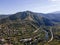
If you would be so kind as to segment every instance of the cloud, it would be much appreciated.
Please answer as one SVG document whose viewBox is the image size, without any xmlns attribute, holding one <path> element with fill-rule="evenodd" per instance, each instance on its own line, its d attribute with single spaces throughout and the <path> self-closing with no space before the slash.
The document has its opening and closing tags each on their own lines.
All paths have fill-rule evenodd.
<svg viewBox="0 0 60 45">
<path fill-rule="evenodd" d="M 60 0 L 51 0 L 52 2 L 56 2 L 60 1 Z"/>
<path fill-rule="evenodd" d="M 50 0 L 53 1 L 58 1 L 56 0 Z"/>
</svg>

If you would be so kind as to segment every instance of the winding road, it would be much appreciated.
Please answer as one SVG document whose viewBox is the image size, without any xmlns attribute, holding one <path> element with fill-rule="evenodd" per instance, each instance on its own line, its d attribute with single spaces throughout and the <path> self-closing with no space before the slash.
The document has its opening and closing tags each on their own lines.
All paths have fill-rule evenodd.
<svg viewBox="0 0 60 45">
<path fill-rule="evenodd" d="M 45 39 L 48 40 L 48 42 L 51 42 L 53 40 L 53 32 L 52 32 L 52 27 L 51 26 L 49 32 L 46 31 L 46 30 L 43 30 L 45 32 Z M 34 25 L 32 23 L 30 23 L 32 26 L 35 27 L 36 29 L 33 33 L 35 33 L 38 32 L 41 27 L 38 28 Z M 48 34 L 50 32 L 51 38 L 49 39 L 49 35 Z M 48 39 L 49 39 L 49 40 Z"/>
<path fill-rule="evenodd" d="M 47 30 L 44 30 L 44 29 L 42 31 L 44 31 L 45 32 L 45 39 L 47 40 L 47 42 L 51 42 L 53 40 L 53 32 L 52 32 L 52 28 L 50 28 L 49 32 Z M 35 25 L 29 22 L 33 27 L 35 27 L 36 30 L 33 33 L 38 33 L 39 30 L 41 29 L 41 27 L 38 28 Z M 27 41 L 30 41 L 30 43 L 29 44 L 31 44 L 32 38 L 29 38 L 29 39 L 22 39 L 20 41 L 23 41 L 24 42 L 26 41 L 27 42 Z M 49 39 L 49 35 L 48 35 L 50 31 L 51 38 Z M 26 44 L 27 45 L 27 43 Z M 49 39 L 49 40 L 48 40 Z"/>
</svg>

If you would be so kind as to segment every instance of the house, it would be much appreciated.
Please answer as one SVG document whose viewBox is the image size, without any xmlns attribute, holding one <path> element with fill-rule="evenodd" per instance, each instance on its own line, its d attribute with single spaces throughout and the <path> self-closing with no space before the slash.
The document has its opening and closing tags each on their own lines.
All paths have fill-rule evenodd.
<svg viewBox="0 0 60 45">
<path fill-rule="evenodd" d="M 32 41 L 32 38 L 27 38 L 29 39 L 21 39 L 20 42 L 27 42 Z"/>
<path fill-rule="evenodd" d="M 5 40 L 5 39 L 0 37 L 0 41 L 4 42 Z"/>
</svg>

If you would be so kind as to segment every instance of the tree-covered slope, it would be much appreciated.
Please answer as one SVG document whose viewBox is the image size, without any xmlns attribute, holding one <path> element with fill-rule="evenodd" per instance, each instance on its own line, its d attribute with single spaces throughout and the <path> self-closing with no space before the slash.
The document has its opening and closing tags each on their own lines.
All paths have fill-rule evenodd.
<svg viewBox="0 0 60 45">
<path fill-rule="evenodd" d="M 2 42 L 0 43 L 1 45 L 4 44 L 8 43 L 6 44 L 19 45 L 27 45 L 25 44 L 30 45 L 45 45 L 43 44 L 48 45 L 59 45 L 60 43 L 59 44 L 60 38 L 60 26 L 56 24 L 60 24 L 59 22 L 55 22 L 55 21 L 49 18 L 47 18 L 47 15 L 45 18 L 44 14 L 45 16 L 46 14 L 37 13 L 29 11 L 25 11 L 23 12 L 19 12 L 15 14 L 10 15 L 7 17 L 1 18 L 0 21 L 0 38 L 5 40 L 2 41 L 1 39 L 0 41 Z M 53 43 L 52 44 L 52 42 L 53 42 Z M 56 42 L 57 42 L 57 43 L 56 44 Z"/>
</svg>

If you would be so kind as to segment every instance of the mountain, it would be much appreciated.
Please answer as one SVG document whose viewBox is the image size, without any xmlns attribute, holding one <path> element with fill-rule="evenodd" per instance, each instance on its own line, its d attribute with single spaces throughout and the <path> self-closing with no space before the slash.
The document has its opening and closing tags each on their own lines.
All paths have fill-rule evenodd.
<svg viewBox="0 0 60 45">
<path fill-rule="evenodd" d="M 60 17 L 60 14 L 49 13 L 49 14 L 38 13 L 29 11 L 22 11 L 24 12 L 19 12 L 14 14 L 8 15 L 0 15 L 0 37 L 1 41 L 0 39 L 1 42 L 0 43 L 1 45 L 5 43 L 6 41 L 7 44 L 18 45 L 55 45 L 60 44 L 59 41 L 60 43 L 60 19 L 59 21 Z M 2 41 L 3 38 L 4 41 Z"/>
<path fill-rule="evenodd" d="M 54 22 L 50 20 L 50 19 L 43 16 L 41 15 L 44 15 L 40 13 L 40 14 L 33 12 L 29 11 L 25 11 L 23 12 L 19 12 L 10 16 L 6 18 L 2 19 L 1 21 L 2 23 L 5 21 L 2 21 L 3 20 L 5 20 L 6 23 L 6 19 L 7 21 L 11 20 L 9 21 L 14 21 L 15 19 L 15 21 L 20 19 L 21 20 L 27 20 L 32 21 L 36 23 L 38 23 L 36 24 L 40 26 L 41 25 L 49 25 L 47 26 L 55 25 L 52 23 Z"/>
<path fill-rule="evenodd" d="M 0 15 L 0 19 L 6 18 L 10 15 Z"/>
<path fill-rule="evenodd" d="M 36 22 L 37 20 L 39 26 L 40 25 L 42 24 L 47 25 L 53 25 L 57 23 L 57 25 L 60 21 L 60 13 L 56 13 L 56 12 L 46 14 L 33 12 L 31 11 L 26 11 L 22 12 L 19 12 L 15 14 L 7 15 L 0 15 L 0 19 L 4 19 L 4 21 L 6 17 L 7 19 L 5 20 L 11 20 L 11 21 L 20 19 L 21 20 L 28 19 L 29 16 L 30 18 L 30 19 L 35 21 Z M 1 22 L 2 22 L 2 21 L 1 20 Z"/>
<path fill-rule="evenodd" d="M 51 12 L 55 14 L 60 14 L 60 11 L 54 11 L 56 12 Z"/>
</svg>

